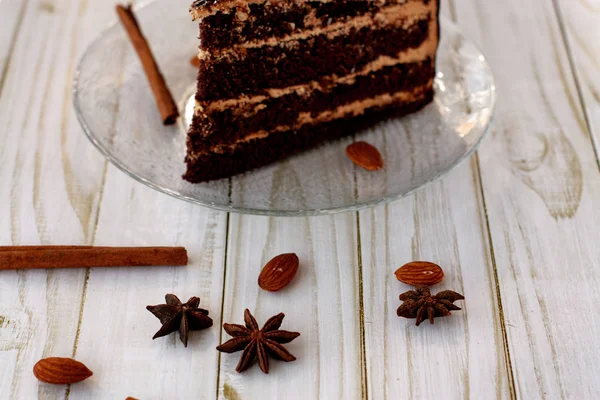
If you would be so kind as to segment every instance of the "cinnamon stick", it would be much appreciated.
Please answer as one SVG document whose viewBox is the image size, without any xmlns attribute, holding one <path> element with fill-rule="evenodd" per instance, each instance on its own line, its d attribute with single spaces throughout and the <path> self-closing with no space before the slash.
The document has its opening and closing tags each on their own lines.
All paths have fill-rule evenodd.
<svg viewBox="0 0 600 400">
<path fill-rule="evenodd" d="M 179 116 L 177 106 L 168 88 L 165 80 L 157 64 L 146 39 L 143 34 L 130 5 L 125 6 L 117 5 L 116 10 L 123 26 L 128 35 L 142 64 L 155 98 L 164 125 L 169 125 L 174 123 Z"/>
<path fill-rule="evenodd" d="M 0 270 L 48 269 L 61 268 L 140 266 L 178 266 L 187 265 L 188 261 L 187 252 L 184 247 L 103 247 L 81 246 L 2 246 L 0 250 Z"/>
</svg>

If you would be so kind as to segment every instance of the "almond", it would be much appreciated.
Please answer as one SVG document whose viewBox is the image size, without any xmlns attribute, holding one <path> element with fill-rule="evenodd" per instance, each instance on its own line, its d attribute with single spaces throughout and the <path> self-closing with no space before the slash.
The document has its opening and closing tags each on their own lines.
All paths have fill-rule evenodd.
<svg viewBox="0 0 600 400">
<path fill-rule="evenodd" d="M 383 160 L 379 151 L 373 146 L 365 142 L 361 141 L 349 145 L 346 149 L 346 153 L 352 162 L 366 170 L 373 171 L 379 170 L 383 168 Z"/>
<path fill-rule="evenodd" d="M 93 373 L 82 363 L 70 358 L 49 357 L 41 360 L 36 363 L 33 369 L 34 374 L 38 380 L 52 384 L 70 384 L 82 381 L 93 375 Z"/>
<path fill-rule="evenodd" d="M 194 67 L 199 68 L 200 66 L 200 59 L 196 56 L 195 56 L 190 59 L 190 64 Z"/>
<path fill-rule="evenodd" d="M 444 273 L 440 266 L 430 262 L 419 261 L 415 261 L 404 265 L 398 269 L 395 273 L 398 280 L 404 283 L 415 286 L 427 286 L 434 285 L 441 282 L 444 277 Z"/>
<path fill-rule="evenodd" d="M 297 255 L 292 253 L 287 254 L 282 254 L 269 261 L 263 268 L 258 278 L 258 285 L 264 290 L 274 292 L 281 290 L 291 282 L 297 272 L 299 264 L 299 260 Z"/>
</svg>

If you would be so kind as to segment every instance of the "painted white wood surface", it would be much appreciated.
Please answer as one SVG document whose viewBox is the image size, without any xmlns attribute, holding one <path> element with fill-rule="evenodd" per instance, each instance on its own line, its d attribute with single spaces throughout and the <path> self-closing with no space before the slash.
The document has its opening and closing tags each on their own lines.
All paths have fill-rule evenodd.
<svg viewBox="0 0 600 400">
<path fill-rule="evenodd" d="M 456 16 L 461 26 L 482 48 L 496 74 L 499 98 L 495 122 L 490 137 L 483 143 L 479 152 L 483 190 L 507 333 L 509 352 L 516 393 L 520 398 L 599 398 L 600 386 L 596 372 L 600 367 L 600 325 L 595 310 L 600 298 L 597 288 L 600 280 L 600 248 L 593 243 L 600 223 L 600 175 L 578 97 L 572 73 L 552 2 L 542 0 L 493 2 L 473 0 L 454 1 Z"/>
<path fill-rule="evenodd" d="M 462 0 L 446 4 L 461 27 L 481 45 L 497 75 L 500 100 L 495 127 L 477 155 L 443 180 L 406 199 L 374 209 L 331 217 L 284 219 L 221 214 L 174 200 L 138 184 L 106 163 L 84 137 L 71 110 L 70 88 L 74 64 L 89 41 L 114 17 L 113 2 L 82 0 L 0 0 L 0 244 L 79 243 L 131 245 L 186 245 L 190 254 L 191 265 L 185 268 L 3 272 L 0 281 L 0 399 L 207 398 L 245 399 L 260 398 L 598 398 L 600 391 L 595 372 L 600 365 L 599 324 L 593 312 L 598 301 L 598 207 L 600 177 L 585 119 L 598 131 L 598 102 L 597 0 L 559 1 L 576 71 L 572 70 L 553 4 L 542 0 L 493 2 Z M 287 347 L 299 360 L 291 364 L 273 361 L 269 377 L 255 367 L 241 376 L 234 371 L 240 353 L 219 355 L 213 348 L 229 336 L 218 327 L 223 322 L 241 322 L 244 307 L 249 307 L 261 323 L 280 310 L 287 313 L 282 328 L 303 333 Z M 433 290 L 452 289 L 465 293 L 464 312 L 418 327 L 395 316 L 398 294 L 408 289 L 391 275 L 402 263 L 418 258 L 440 262 L 446 271 L 446 281 Z M 174 292 L 184 300 L 197 294 L 215 321 L 213 329 L 192 334 L 188 350 L 174 336 L 150 341 L 159 324 L 144 305 L 161 303 L 166 292 Z M 38 384 L 31 374 L 31 366 L 43 356 L 74 356 L 87 363 L 96 374 L 88 382 L 70 387 Z M 255 281 L 261 266 L 273 256 L 290 250 L 299 254 L 302 266 L 292 286 L 275 294 L 260 292 Z M 573 71 L 582 90 L 578 93 Z"/>
</svg>

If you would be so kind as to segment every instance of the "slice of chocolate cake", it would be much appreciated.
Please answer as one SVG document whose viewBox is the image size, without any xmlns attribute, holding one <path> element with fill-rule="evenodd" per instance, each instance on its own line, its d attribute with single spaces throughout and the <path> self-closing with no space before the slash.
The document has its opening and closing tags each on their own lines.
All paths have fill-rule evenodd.
<svg viewBox="0 0 600 400">
<path fill-rule="evenodd" d="M 185 180 L 196 182 L 222 178 L 262 166 L 325 141 L 348 135 L 391 116 L 399 116 L 416 111 L 432 101 L 436 51 L 439 39 L 439 0 L 198 0 L 190 7 L 193 18 L 200 21 L 200 40 L 198 85 L 195 113 L 188 135 Z"/>
</svg>

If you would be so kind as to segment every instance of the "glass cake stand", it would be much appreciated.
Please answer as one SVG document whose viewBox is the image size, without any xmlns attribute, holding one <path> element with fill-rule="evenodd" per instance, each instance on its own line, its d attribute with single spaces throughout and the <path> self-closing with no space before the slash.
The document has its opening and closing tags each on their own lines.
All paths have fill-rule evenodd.
<svg viewBox="0 0 600 400">
<path fill-rule="evenodd" d="M 87 49 L 79 65 L 74 84 L 74 106 L 83 130 L 95 146 L 117 167 L 135 179 L 155 189 L 183 200 L 222 210 L 245 213 L 286 216 L 315 215 L 355 210 L 400 198 L 444 175 L 472 153 L 485 134 L 492 118 L 496 96 L 493 76 L 484 57 L 472 42 L 465 38 L 452 22 L 442 21 L 442 40 L 438 56 L 435 101 L 423 110 L 411 116 L 382 123 L 370 129 L 266 167 L 228 179 L 201 184 L 191 184 L 183 180 L 187 121 L 193 111 L 189 101 L 194 94 L 196 71 L 189 61 L 197 52 L 197 23 L 192 22 L 187 11 L 191 0 L 159 0 L 137 10 L 138 19 L 184 116 L 177 125 L 166 127 L 162 125 L 153 97 L 140 63 L 123 29 L 117 24 L 107 29 Z M 369 172 L 356 167 L 346 156 L 345 147 L 354 140 L 364 140 L 376 146 L 382 153 L 385 163 L 384 170 Z"/>
</svg>

